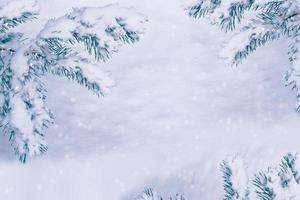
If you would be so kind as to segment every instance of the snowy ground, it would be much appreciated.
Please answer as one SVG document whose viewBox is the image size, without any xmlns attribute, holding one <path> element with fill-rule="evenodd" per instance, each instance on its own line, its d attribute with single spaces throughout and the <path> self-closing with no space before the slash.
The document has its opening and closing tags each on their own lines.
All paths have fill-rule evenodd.
<svg viewBox="0 0 300 200">
<path fill-rule="evenodd" d="M 32 160 L 24 166 L 17 162 L 6 142 L 6 138 L 2 139 L 0 149 L 0 200 L 29 200 L 132 200 L 146 187 L 153 187 L 165 196 L 183 192 L 189 200 L 203 199 L 212 200 L 222 199 L 222 185 L 219 163 L 228 155 L 241 154 L 245 159 L 251 173 L 270 165 L 278 163 L 281 157 L 289 151 L 299 151 L 298 139 L 300 119 L 294 112 L 295 94 L 283 86 L 282 79 L 285 69 L 286 59 L 284 50 L 285 42 L 281 41 L 258 52 L 238 68 L 227 67 L 217 55 L 227 38 L 204 21 L 191 20 L 182 9 L 191 1 L 171 0 L 153 0 L 149 1 L 133 0 L 119 0 L 121 6 L 134 7 L 149 18 L 147 30 L 140 43 L 126 47 L 110 61 L 102 66 L 117 83 L 109 95 L 101 100 L 71 82 L 51 77 L 46 80 L 49 90 L 50 106 L 56 114 L 56 125 L 47 131 L 47 139 L 50 149 L 46 156 Z M 108 0 L 97 1 L 93 0 L 39 0 L 43 13 L 48 13 L 48 17 L 57 17 L 77 6 L 102 6 L 113 2 Z M 41 26 L 47 16 L 34 26 Z M 28 25 L 28 31 L 34 31 L 33 25 Z"/>
</svg>

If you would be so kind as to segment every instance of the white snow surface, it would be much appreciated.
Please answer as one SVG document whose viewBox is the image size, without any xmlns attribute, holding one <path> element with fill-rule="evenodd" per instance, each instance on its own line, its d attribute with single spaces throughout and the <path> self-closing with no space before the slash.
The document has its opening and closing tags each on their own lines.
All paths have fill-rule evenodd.
<svg viewBox="0 0 300 200">
<path fill-rule="evenodd" d="M 230 39 L 206 21 L 191 19 L 184 9 L 195 1 L 169 0 L 121 0 L 114 2 L 110 0 L 38 0 L 38 4 L 42 14 L 39 21 L 27 23 L 23 30 L 29 35 L 37 34 L 49 18 L 59 17 L 71 11 L 73 7 L 90 6 L 104 6 L 111 3 L 118 3 L 122 6 L 133 7 L 148 17 L 147 28 L 139 43 L 125 47 L 108 62 L 100 64 L 117 84 L 105 98 L 98 98 L 72 82 L 49 76 L 46 81 L 49 91 L 49 105 L 56 114 L 56 124 L 47 131 L 48 153 L 44 156 L 30 160 L 26 165 L 20 164 L 14 156 L 5 136 L 1 139 L 0 150 L 0 199 L 7 200 L 69 200 L 131 200 L 137 198 L 145 187 L 152 187 L 165 197 L 173 196 L 177 193 L 184 194 L 188 200 L 202 199 L 207 200 L 217 200 L 222 198 L 222 179 L 220 169 L 220 162 L 227 157 L 239 154 L 244 158 L 250 175 L 267 167 L 276 165 L 287 152 L 299 151 L 299 138 L 300 118 L 294 111 L 295 93 L 284 87 L 282 79 L 288 62 L 284 50 L 287 45 L 285 41 L 279 41 L 259 50 L 238 68 L 229 67 L 218 56 L 223 44 Z"/>
</svg>

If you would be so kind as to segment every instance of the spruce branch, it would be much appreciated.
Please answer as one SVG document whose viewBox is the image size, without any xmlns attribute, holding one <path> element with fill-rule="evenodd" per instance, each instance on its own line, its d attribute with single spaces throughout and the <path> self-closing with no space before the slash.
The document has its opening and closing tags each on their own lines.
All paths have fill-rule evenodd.
<svg viewBox="0 0 300 200">
<path fill-rule="evenodd" d="M 108 88 L 112 85 L 112 80 L 99 69 L 100 63 L 108 60 L 113 54 L 117 52 L 123 44 L 130 44 L 139 41 L 140 36 L 144 30 L 144 23 L 147 21 L 144 16 L 131 9 L 123 8 L 117 5 L 110 5 L 105 7 L 90 7 L 76 8 L 70 13 L 55 19 L 49 20 L 45 26 L 36 37 L 24 42 L 23 33 L 18 32 L 13 28 L 22 23 L 25 23 L 36 18 L 38 13 L 29 10 L 22 12 L 20 16 L 15 17 L 0 16 L 0 51 L 0 128 L 1 132 L 8 136 L 10 142 L 15 152 L 21 162 L 25 162 L 31 157 L 45 153 L 48 148 L 45 139 L 45 130 L 54 122 L 54 116 L 47 106 L 47 92 L 46 87 L 43 82 L 43 76 L 50 74 L 71 80 L 78 84 L 83 86 L 98 96 L 104 96 L 107 92 Z M 6 12 L 15 7 L 14 0 Z M 8 12 L 8 16 L 12 14 Z"/>
<path fill-rule="evenodd" d="M 10 29 L 15 27 L 19 25 L 27 22 L 36 19 L 38 14 L 33 12 L 24 12 L 19 16 L 11 18 L 5 17 L 0 17 L 0 33 L 5 33 L 9 31 Z"/>
<path fill-rule="evenodd" d="M 245 1 L 233 0 L 228 1 L 222 0 L 198 0 L 198 2 L 189 9 L 189 15 L 195 18 L 206 18 L 210 21 L 212 25 L 218 26 L 223 32 L 232 32 L 232 38 L 222 52 L 221 57 L 228 59 L 230 64 L 235 66 L 239 65 L 259 48 L 263 47 L 267 44 L 274 41 L 282 39 L 289 40 L 290 44 L 287 50 L 288 54 L 288 58 L 290 62 L 288 66 L 287 72 L 284 78 L 286 86 L 289 86 L 298 93 L 296 95 L 298 101 L 296 107 L 296 112 L 300 114 L 300 90 L 298 89 L 300 86 L 300 70 L 298 62 L 298 46 L 300 34 L 300 18 L 299 14 L 300 6 L 299 1 L 289 0 L 267 0 L 263 1 L 257 0 L 243 0 Z"/>
<path fill-rule="evenodd" d="M 165 200 L 160 196 L 158 195 L 156 191 L 155 191 L 151 188 L 147 189 L 145 189 L 141 196 L 138 198 L 136 199 L 139 200 Z M 182 195 L 176 194 L 175 198 L 170 197 L 168 200 L 188 200 Z"/>
<path fill-rule="evenodd" d="M 251 182 L 246 182 L 246 184 L 237 184 L 237 180 L 241 180 L 245 179 L 244 173 L 240 174 L 236 172 L 245 170 L 245 166 L 241 165 L 240 159 L 228 159 L 222 163 L 223 182 L 224 188 L 224 200 L 240 199 L 242 200 L 246 199 L 248 200 L 252 199 L 265 200 L 273 200 L 282 199 L 286 200 L 297 199 L 297 195 L 299 194 L 300 183 L 298 154 L 293 154 L 289 153 L 283 157 L 279 165 L 274 167 L 268 167 L 267 170 L 262 170 L 254 175 L 254 177 Z M 245 196 L 240 194 L 247 194 Z M 245 192 L 242 191 L 246 188 Z M 245 186 L 241 187 L 243 185 L 247 185 Z"/>
</svg>

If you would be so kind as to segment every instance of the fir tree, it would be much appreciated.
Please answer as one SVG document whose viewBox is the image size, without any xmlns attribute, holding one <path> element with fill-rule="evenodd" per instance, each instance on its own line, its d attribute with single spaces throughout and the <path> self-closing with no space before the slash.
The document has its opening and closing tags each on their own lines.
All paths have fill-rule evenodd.
<svg viewBox="0 0 300 200">
<path fill-rule="evenodd" d="M 104 7 L 90 7 L 76 8 L 70 13 L 55 19 L 49 20 L 44 27 L 36 37 L 27 39 L 17 26 L 34 20 L 39 17 L 38 9 L 34 1 L 11 1 L 0 8 L 0 107 L 0 131 L 8 136 L 10 142 L 15 152 L 19 157 L 20 161 L 24 162 L 30 157 L 46 152 L 47 146 L 44 137 L 45 129 L 53 122 L 54 116 L 46 105 L 47 99 L 47 91 L 43 82 L 43 76 L 49 74 L 67 78 L 85 87 L 98 96 L 103 96 L 107 89 L 103 80 L 107 79 L 99 69 L 99 62 L 104 62 L 111 58 L 112 54 L 118 51 L 121 45 L 138 42 L 144 26 L 145 18 L 133 10 L 119 7 L 118 5 L 111 5 Z"/>
<path fill-rule="evenodd" d="M 239 65 L 251 54 L 261 47 L 272 41 L 284 38 L 289 41 L 289 45 L 287 52 L 289 64 L 285 78 L 285 85 L 288 86 L 297 91 L 298 102 L 296 106 L 296 111 L 300 114 L 300 81 L 299 77 L 300 71 L 300 66 L 298 57 L 300 33 L 300 17 L 299 13 L 300 7 L 300 2 L 297 0 L 199 0 L 196 4 L 189 9 L 189 15 L 195 18 L 208 18 L 212 24 L 218 26 L 221 31 L 228 32 L 234 32 L 234 36 L 222 53 L 224 57 L 228 58 L 230 65 Z"/>
</svg>

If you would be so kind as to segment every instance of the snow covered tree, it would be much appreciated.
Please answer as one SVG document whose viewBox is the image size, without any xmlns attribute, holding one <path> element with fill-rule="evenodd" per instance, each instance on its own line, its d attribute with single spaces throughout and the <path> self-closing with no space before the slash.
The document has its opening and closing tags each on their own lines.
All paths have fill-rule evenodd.
<svg viewBox="0 0 300 200">
<path fill-rule="evenodd" d="M 242 163 L 241 159 L 230 160 L 230 164 L 222 164 L 222 168 L 224 184 L 225 195 L 224 200 L 235 199 L 243 200 L 245 199 L 249 200 L 253 199 L 264 200 L 288 200 L 299 199 L 300 195 L 300 172 L 299 174 L 300 166 L 299 160 L 297 154 L 287 154 L 282 160 L 279 166 L 275 167 L 269 167 L 268 169 L 255 174 L 254 178 L 251 183 L 247 181 L 248 179 L 244 174 L 245 169 Z M 228 163 L 228 160 L 223 162 Z"/>
<path fill-rule="evenodd" d="M 300 7 L 300 1 L 296 0 L 197 0 L 197 3 L 189 9 L 189 15 L 195 18 L 208 18 L 212 24 L 218 26 L 223 32 L 233 32 L 233 36 L 231 40 L 222 52 L 222 56 L 227 58 L 231 65 L 238 65 L 251 54 L 261 47 L 272 41 L 284 38 L 289 41 L 289 45 L 287 51 L 289 62 L 288 70 L 285 76 L 285 84 L 293 89 L 297 91 L 297 96 L 298 102 L 296 106 L 296 111 L 300 114 L 300 71 L 299 54 L 298 54 L 300 42 L 300 17 L 299 13 Z"/>
<path fill-rule="evenodd" d="M 96 95 L 101 96 L 107 92 L 106 82 L 107 77 L 99 69 L 99 61 L 106 62 L 113 54 L 118 51 L 122 44 L 138 42 L 144 29 L 145 17 L 132 9 L 123 8 L 115 4 L 104 7 L 90 7 L 76 8 L 70 13 L 58 18 L 49 20 L 41 31 L 35 37 L 26 38 L 19 25 L 37 19 L 39 15 L 39 10 L 35 1 L 31 0 L 22 1 L 18 0 L 12 0 L 0 5 L 0 131 L 7 136 L 20 160 L 24 162 L 30 157 L 46 152 L 47 146 L 44 137 L 45 129 L 53 122 L 54 116 L 46 105 L 47 97 L 47 91 L 43 82 L 43 76 L 49 74 L 67 78 L 85 87 Z"/>
<path fill-rule="evenodd" d="M 162 197 L 157 194 L 157 192 L 152 189 L 146 189 L 143 193 L 137 200 L 165 200 Z M 186 200 L 186 198 L 182 195 L 177 194 L 175 198 L 170 198 L 167 200 Z"/>
</svg>

